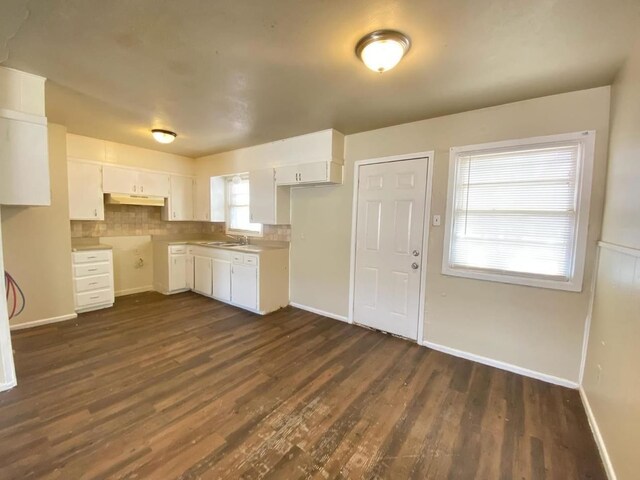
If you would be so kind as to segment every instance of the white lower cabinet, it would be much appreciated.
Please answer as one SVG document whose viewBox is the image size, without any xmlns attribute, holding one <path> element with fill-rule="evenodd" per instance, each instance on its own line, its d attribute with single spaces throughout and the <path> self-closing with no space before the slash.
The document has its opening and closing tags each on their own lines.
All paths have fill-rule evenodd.
<svg viewBox="0 0 640 480">
<path fill-rule="evenodd" d="M 194 255 L 194 285 L 193 290 L 197 292 L 208 296 L 212 296 L 212 259 L 208 257 L 198 255 Z"/>
<path fill-rule="evenodd" d="M 188 288 L 187 279 L 187 270 L 186 266 L 187 256 L 186 254 L 177 254 L 175 255 L 170 255 L 170 265 L 169 269 L 170 273 L 169 278 L 169 290 L 174 291 L 186 289 Z"/>
<path fill-rule="evenodd" d="M 261 314 L 265 314 L 286 306 L 289 304 L 288 249 L 265 249 L 255 253 L 247 253 L 229 249 L 204 246 L 195 244 L 188 245 L 182 244 L 178 245 L 159 242 L 154 245 L 154 288 L 161 293 L 170 294 L 188 290 Z"/>
<path fill-rule="evenodd" d="M 114 288 L 113 269 L 112 250 L 97 249 L 95 250 L 88 250 L 76 251 L 72 253 L 72 263 L 75 311 L 82 312 L 111 307 L 114 302 Z"/>
<path fill-rule="evenodd" d="M 231 273 L 231 302 L 236 305 L 253 310 L 257 310 L 258 306 L 258 267 L 254 266 L 233 264 Z"/>
<path fill-rule="evenodd" d="M 213 283 L 212 296 L 223 301 L 230 301 L 231 299 L 232 284 L 231 273 L 232 270 L 231 261 L 227 259 L 217 258 L 212 258 L 212 273 Z"/>
</svg>

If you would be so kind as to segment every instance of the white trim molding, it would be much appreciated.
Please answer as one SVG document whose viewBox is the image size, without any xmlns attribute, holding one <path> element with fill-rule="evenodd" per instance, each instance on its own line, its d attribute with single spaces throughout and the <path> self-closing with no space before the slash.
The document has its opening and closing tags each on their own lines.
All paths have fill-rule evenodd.
<svg viewBox="0 0 640 480">
<path fill-rule="evenodd" d="M 573 389 L 577 389 L 579 385 L 577 382 L 546 374 L 514 365 L 453 348 L 427 341 L 423 341 L 422 345 L 437 351 L 500 369 L 553 384 Z"/>
<path fill-rule="evenodd" d="M 0 392 L 3 392 L 11 389 L 16 386 L 17 386 L 17 383 L 14 378 L 14 380 L 6 383 L 0 384 Z"/>
<path fill-rule="evenodd" d="M 48 324 L 55 323 L 77 318 L 77 313 L 70 314 L 31 321 L 10 325 L 10 330 L 13 331 L 36 327 L 39 326 Z"/>
<path fill-rule="evenodd" d="M 598 244 L 599 247 L 614 251 L 628 255 L 636 257 L 640 257 L 640 249 L 633 248 L 615 244 L 604 241 L 599 241 Z"/>
<path fill-rule="evenodd" d="M 137 293 L 141 293 L 145 292 L 152 291 L 154 290 L 153 285 L 146 285 L 148 286 L 137 287 L 129 289 L 122 290 L 116 291 L 115 292 L 114 296 L 117 297 L 129 295 Z"/>
<path fill-rule="evenodd" d="M 579 388 L 580 397 L 584 406 L 588 421 L 594 437 L 602 460 L 608 477 L 611 480 L 618 480 L 603 438 L 588 399 L 586 392 L 581 385 Z"/>
<path fill-rule="evenodd" d="M 293 302 L 290 302 L 289 305 L 293 307 L 323 316 L 333 319 L 348 323 L 350 323 L 346 316 L 340 315 L 325 311 L 312 307 Z"/>
</svg>

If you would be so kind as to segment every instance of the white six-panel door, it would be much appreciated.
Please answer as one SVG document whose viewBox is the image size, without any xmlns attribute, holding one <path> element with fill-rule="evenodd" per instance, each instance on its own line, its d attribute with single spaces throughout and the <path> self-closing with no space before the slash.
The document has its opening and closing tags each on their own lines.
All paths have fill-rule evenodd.
<svg viewBox="0 0 640 480">
<path fill-rule="evenodd" d="M 357 197 L 356 238 L 353 319 L 357 323 L 412 339 L 417 339 L 421 280 L 421 269 L 426 267 L 422 250 L 423 244 L 427 175 L 427 158 L 415 159 L 372 164 L 360 166 Z"/>
</svg>

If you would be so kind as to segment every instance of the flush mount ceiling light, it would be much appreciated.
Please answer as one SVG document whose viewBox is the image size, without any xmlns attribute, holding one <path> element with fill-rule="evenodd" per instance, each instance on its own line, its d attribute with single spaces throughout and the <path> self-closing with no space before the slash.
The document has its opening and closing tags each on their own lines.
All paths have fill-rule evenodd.
<svg viewBox="0 0 640 480">
<path fill-rule="evenodd" d="M 384 72 L 391 69 L 396 66 L 408 51 L 411 45 L 410 39 L 405 35 L 399 32 L 391 30 L 379 30 L 370 33 L 362 38 L 356 45 L 356 54 L 363 62 L 370 69 L 377 72 Z"/>
<path fill-rule="evenodd" d="M 176 133 L 168 130 L 160 129 L 152 129 L 151 131 L 154 138 L 158 143 L 168 144 L 173 142 L 177 136 Z"/>
</svg>

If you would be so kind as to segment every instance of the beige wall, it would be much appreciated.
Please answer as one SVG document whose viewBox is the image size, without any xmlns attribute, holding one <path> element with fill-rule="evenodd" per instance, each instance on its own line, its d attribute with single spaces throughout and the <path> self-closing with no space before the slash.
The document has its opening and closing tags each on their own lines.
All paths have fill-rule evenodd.
<svg viewBox="0 0 640 480">
<path fill-rule="evenodd" d="M 109 237 L 101 239 L 101 243 L 113 246 L 114 272 L 114 281 L 115 295 L 117 296 L 135 293 L 142 291 L 152 290 L 153 278 L 153 253 L 152 249 L 151 236 L 145 235 L 140 236 Z"/>
<path fill-rule="evenodd" d="M 13 276 L 24 292 L 26 299 L 26 307 L 22 313 L 11 320 L 11 325 L 73 314 L 74 310 L 71 263 L 71 240 L 68 216 L 68 197 L 66 155 L 66 129 L 60 125 L 49 124 L 49 157 L 51 192 L 51 207 L 24 207 L 2 206 L 2 227 L 5 268 Z"/>
<path fill-rule="evenodd" d="M 347 316 L 349 295 L 349 265 L 353 184 L 353 165 L 356 160 L 434 150 L 435 158 L 432 204 L 432 214 L 445 215 L 449 148 L 454 146 L 596 129 L 596 152 L 585 285 L 590 285 L 595 255 L 595 245 L 600 235 L 608 134 L 609 104 L 609 87 L 594 89 L 552 96 L 423 121 L 347 136 L 345 146 L 345 179 L 344 186 L 294 189 L 292 195 L 291 301 L 341 316 Z M 430 342 L 574 382 L 578 381 L 584 329 L 589 299 L 588 288 L 576 293 L 443 276 L 440 272 L 443 249 L 444 227 L 433 227 L 429 239 L 426 303 L 425 339 Z"/>
<path fill-rule="evenodd" d="M 640 376 L 637 369 L 640 364 L 640 43 L 614 83 L 612 90 L 611 136 L 603 233 L 604 244 L 601 250 L 583 381 L 584 393 L 609 457 L 611 466 L 619 480 L 637 479 L 640 468 L 640 458 L 636 452 L 640 441 Z M 617 249 L 616 244 L 627 248 Z"/>
</svg>

